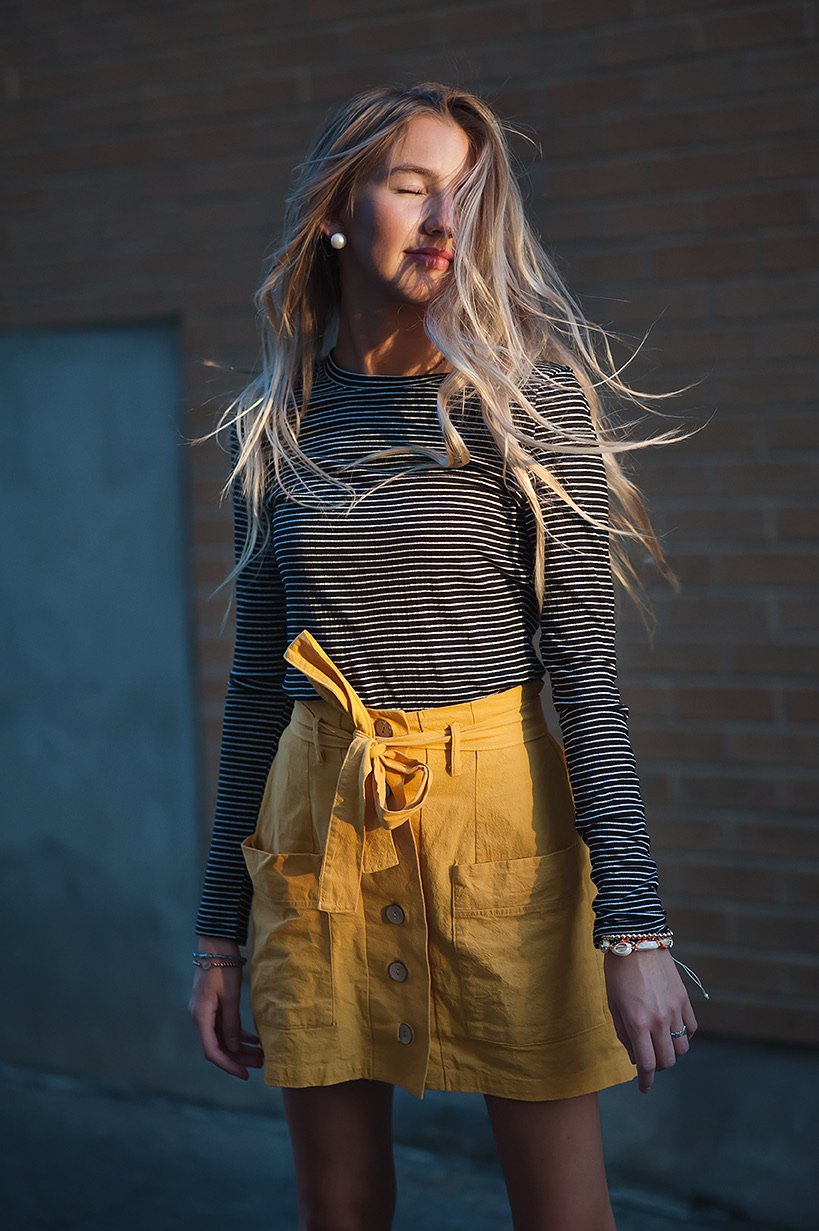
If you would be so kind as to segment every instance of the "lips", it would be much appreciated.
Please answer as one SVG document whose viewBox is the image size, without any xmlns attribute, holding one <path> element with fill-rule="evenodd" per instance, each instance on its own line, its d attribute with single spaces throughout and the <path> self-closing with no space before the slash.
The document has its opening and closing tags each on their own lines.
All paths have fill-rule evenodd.
<svg viewBox="0 0 819 1231">
<path fill-rule="evenodd" d="M 406 250 L 408 255 L 420 264 L 429 269 L 448 270 L 452 263 L 453 255 L 437 248 L 426 248 L 417 250 Z"/>
<path fill-rule="evenodd" d="M 451 262 L 454 258 L 454 254 L 448 251 L 439 248 L 431 247 L 426 247 L 413 250 L 406 250 L 411 255 L 428 255 L 432 257 L 445 259 Z"/>
</svg>

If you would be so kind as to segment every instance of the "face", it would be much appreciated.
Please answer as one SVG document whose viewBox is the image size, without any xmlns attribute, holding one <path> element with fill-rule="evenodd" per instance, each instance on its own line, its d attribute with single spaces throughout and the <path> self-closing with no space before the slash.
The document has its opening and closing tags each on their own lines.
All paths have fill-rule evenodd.
<svg viewBox="0 0 819 1231">
<path fill-rule="evenodd" d="M 359 190 L 352 217 L 329 220 L 323 228 L 328 235 L 339 229 L 347 236 L 347 245 L 337 252 L 343 292 L 357 291 L 383 298 L 394 298 L 421 304 L 432 298 L 451 275 L 453 245 L 451 232 L 453 191 L 471 164 L 468 138 L 458 124 L 431 116 L 415 116 L 376 172 Z M 432 249 L 432 255 L 421 253 L 420 249 Z"/>
</svg>

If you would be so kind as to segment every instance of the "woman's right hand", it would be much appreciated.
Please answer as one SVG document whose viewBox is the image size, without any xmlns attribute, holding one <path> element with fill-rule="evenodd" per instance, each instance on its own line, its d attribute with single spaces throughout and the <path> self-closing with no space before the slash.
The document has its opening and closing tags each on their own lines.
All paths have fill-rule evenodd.
<svg viewBox="0 0 819 1231">
<path fill-rule="evenodd" d="M 212 967 L 206 970 L 196 966 L 193 987 L 187 1009 L 195 1022 L 204 1056 L 222 1070 L 245 1080 L 249 1078 L 248 1068 L 262 1068 L 264 1058 L 259 1036 L 241 1029 L 240 1008 L 242 966 Z M 239 946 L 234 942 L 199 937 L 198 951 L 212 951 L 239 955 Z"/>
</svg>

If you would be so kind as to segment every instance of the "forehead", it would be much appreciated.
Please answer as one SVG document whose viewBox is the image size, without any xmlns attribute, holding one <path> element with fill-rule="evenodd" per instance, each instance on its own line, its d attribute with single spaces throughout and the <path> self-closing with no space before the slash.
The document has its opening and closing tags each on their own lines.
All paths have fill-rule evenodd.
<svg viewBox="0 0 819 1231">
<path fill-rule="evenodd" d="M 464 130 L 454 120 L 447 120 L 434 116 L 416 116 L 411 119 L 386 153 L 381 169 L 388 175 L 402 168 L 412 168 L 415 173 L 424 175 L 431 179 L 447 180 L 471 165 L 472 159 L 469 140 Z"/>
</svg>

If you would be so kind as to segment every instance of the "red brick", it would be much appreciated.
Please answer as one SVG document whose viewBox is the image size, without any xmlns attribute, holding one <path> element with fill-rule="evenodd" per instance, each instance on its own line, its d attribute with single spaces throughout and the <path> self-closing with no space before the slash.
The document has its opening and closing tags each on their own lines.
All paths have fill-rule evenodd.
<svg viewBox="0 0 819 1231">
<path fill-rule="evenodd" d="M 644 87 L 643 98 L 646 103 L 662 106 L 669 103 L 674 106 L 679 106 L 681 102 L 700 104 L 704 101 L 746 91 L 747 67 L 743 59 L 739 57 L 729 59 L 722 57 L 707 59 L 701 56 L 689 56 L 680 61 L 667 60 L 658 65 L 650 64 L 640 66 Z"/>
<path fill-rule="evenodd" d="M 751 688 L 730 688 L 717 686 L 712 688 L 692 688 L 682 687 L 677 690 L 677 703 L 679 716 L 684 718 L 727 719 L 737 719 L 747 721 L 772 720 L 774 713 L 773 696 L 768 692 Z"/>
<path fill-rule="evenodd" d="M 785 691 L 784 700 L 786 717 L 790 722 L 819 724 L 819 690 L 808 688 L 796 690 Z"/>
<path fill-rule="evenodd" d="M 819 813 L 819 777 L 797 777 L 791 773 L 785 785 L 785 795 L 789 808 L 796 812 L 808 812 L 814 819 Z"/>
<path fill-rule="evenodd" d="M 447 44 L 472 43 L 478 41 L 493 43 L 501 34 L 504 39 L 514 35 L 528 34 L 531 30 L 534 18 L 532 4 L 509 2 L 473 6 L 459 5 L 456 11 L 450 12 L 433 13 L 430 24 L 431 41 L 443 40 Z M 366 37 L 369 45 L 369 23 L 361 33 Z M 420 24 L 420 31 L 425 32 L 424 24 Z M 430 38 L 428 33 L 422 45 Z"/>
<path fill-rule="evenodd" d="M 642 112 L 638 115 L 607 118 L 600 121 L 600 145 L 603 150 L 608 151 L 667 149 L 667 147 L 686 146 L 694 140 L 698 125 L 698 116 L 693 112 L 648 114 Z"/>
<path fill-rule="evenodd" d="M 781 226 L 809 224 L 810 212 L 807 194 L 803 190 L 756 192 L 746 192 L 712 197 L 707 203 L 705 210 L 705 220 L 709 229 L 722 229 L 735 230 L 749 227 L 768 226 Z"/>
<path fill-rule="evenodd" d="M 703 508 L 699 506 L 678 508 L 666 514 L 665 519 L 673 529 L 674 540 L 682 545 L 707 544 L 713 549 L 717 544 L 723 543 L 763 541 L 766 537 L 769 520 L 764 510 L 752 507 Z"/>
<path fill-rule="evenodd" d="M 625 674 L 631 678 L 652 679 L 656 673 L 686 671 L 697 674 L 726 671 L 734 652 L 729 647 L 718 644 L 686 643 L 676 641 L 672 644 L 655 644 L 653 648 L 647 648 L 645 634 L 631 638 L 621 635 L 619 657 Z"/>
<path fill-rule="evenodd" d="M 813 1007 L 795 998 L 767 998 L 762 994 L 744 995 L 722 993 L 703 1007 L 700 998 L 695 997 L 697 1018 L 707 1022 L 706 1033 L 745 1037 L 763 1042 L 772 1042 L 815 1045 L 819 1037 L 819 1005 Z M 709 985 L 703 980 L 707 990 L 711 991 Z"/>
<path fill-rule="evenodd" d="M 801 451 L 819 449 L 819 423 L 815 414 L 778 414 L 767 423 L 768 438 L 772 449 Z"/>
<path fill-rule="evenodd" d="M 684 243 L 656 246 L 652 254 L 653 267 L 657 277 L 670 280 L 703 276 L 713 278 L 754 272 L 757 264 L 757 245 L 746 239 L 731 239 L 718 242 Z"/>
<path fill-rule="evenodd" d="M 819 825 L 812 822 L 800 824 L 790 820 L 786 814 L 758 821 L 751 817 L 742 817 L 737 827 L 737 841 L 742 850 L 750 855 L 765 855 L 782 860 L 792 859 L 796 864 L 806 860 L 819 860 Z"/>
<path fill-rule="evenodd" d="M 785 901 L 791 906 L 803 906 L 814 909 L 819 901 L 819 867 L 815 868 L 802 868 L 790 871 L 784 876 L 785 892 Z"/>
<path fill-rule="evenodd" d="M 661 315 L 667 323 L 701 321 L 704 314 L 711 312 L 712 294 L 708 287 L 691 283 L 677 285 L 670 301 L 667 289 L 654 282 L 641 288 L 638 298 L 620 304 L 618 314 L 621 326 L 633 326 L 641 330 L 646 321 Z M 685 408 L 681 405 L 680 414 L 685 415 Z M 652 420 L 653 426 L 658 427 L 657 422 Z"/>
<path fill-rule="evenodd" d="M 710 909 L 706 906 L 690 907 L 680 903 L 674 906 L 670 927 L 675 934 L 675 954 L 678 942 L 681 948 L 689 943 L 698 941 L 713 944 L 724 943 L 729 940 L 731 922 L 737 906 L 733 905 L 728 909 Z"/>
<path fill-rule="evenodd" d="M 587 114 L 590 109 L 610 112 L 620 108 L 639 103 L 641 95 L 640 81 L 637 76 L 607 77 L 601 78 L 592 77 L 547 85 L 544 92 L 550 114 L 558 116 Z"/>
<path fill-rule="evenodd" d="M 812 123 L 807 99 L 786 97 L 774 99 L 762 97 L 758 102 L 742 103 L 733 106 L 719 105 L 702 112 L 699 136 L 707 140 L 718 141 L 731 141 L 739 139 L 758 139 L 767 135 L 807 131 Z"/>
<path fill-rule="evenodd" d="M 673 908 L 673 900 L 676 895 L 683 895 L 689 907 L 701 899 L 712 909 L 719 902 L 742 901 L 768 904 L 784 901 L 783 876 L 767 867 L 757 866 L 742 866 L 717 860 L 712 856 L 709 861 L 689 859 L 683 862 L 665 858 L 663 871 L 666 893 L 669 899 L 669 909 Z"/>
<path fill-rule="evenodd" d="M 819 645 L 801 642 L 794 644 L 738 644 L 730 650 L 728 657 L 735 671 L 741 674 L 750 674 L 760 676 L 792 676 L 802 680 L 806 674 L 819 674 Z M 814 600 L 812 607 L 813 614 L 810 629 L 815 635 L 816 604 Z"/>
<path fill-rule="evenodd" d="M 757 766 L 799 765 L 810 764 L 816 753 L 816 734 L 804 734 L 792 729 L 785 733 L 774 731 L 755 732 L 750 730 L 733 732 L 725 737 L 729 757 L 736 762 L 748 762 Z"/>
<path fill-rule="evenodd" d="M 771 236 L 761 237 L 761 263 L 763 269 L 780 271 L 794 269 L 799 272 L 819 266 L 819 240 L 814 236 L 803 234 L 799 235 Z"/>
<path fill-rule="evenodd" d="M 782 550 L 774 552 L 757 551 L 753 554 L 726 557 L 721 564 L 724 580 L 731 586 L 807 586 L 819 583 L 819 554 L 798 553 L 791 550 L 786 553 Z"/>
<path fill-rule="evenodd" d="M 805 934 L 804 917 L 801 913 L 786 910 L 764 911 L 757 907 L 747 908 L 735 903 L 726 915 L 728 938 L 731 942 L 747 946 L 760 946 L 771 949 L 777 949 L 789 954 L 810 953 L 809 941 Z M 723 936 L 715 936 L 714 940 L 722 940 Z"/>
<path fill-rule="evenodd" d="M 710 851 L 721 853 L 730 850 L 732 841 L 732 826 L 715 818 L 701 819 L 687 812 L 681 816 L 678 810 L 652 814 L 650 829 L 652 848 L 661 870 L 667 858 L 672 858 L 672 852 L 697 852 L 700 856 Z"/>
<path fill-rule="evenodd" d="M 778 406 L 787 405 L 811 405 L 815 402 L 816 390 L 815 376 L 812 372 L 796 370 L 793 365 L 770 372 L 756 364 L 741 371 L 718 373 L 710 383 L 711 396 L 722 404 L 728 403 L 737 406 L 759 406 L 767 416 L 771 402 Z"/>
<path fill-rule="evenodd" d="M 776 54 L 766 54 L 763 59 L 754 62 L 754 83 L 761 89 L 768 91 L 776 88 L 801 86 L 814 87 L 819 74 L 819 56 L 815 49 L 798 47 Z"/>
<path fill-rule="evenodd" d="M 598 124 L 590 117 L 576 119 L 571 117 L 561 120 L 554 116 L 551 121 L 543 126 L 539 133 L 539 140 L 547 166 L 552 161 L 566 158 L 597 156 L 600 152 L 600 145 L 598 137 Z"/>
<path fill-rule="evenodd" d="M 742 496 L 747 496 L 763 490 L 769 496 L 798 494 L 803 492 L 814 493 L 819 485 L 819 464 L 809 461 L 795 462 L 786 464 L 776 463 L 736 463 L 726 460 L 721 467 L 720 479 L 723 490 Z"/>
<path fill-rule="evenodd" d="M 777 627 L 785 634 L 816 633 L 816 618 L 817 606 L 814 598 L 791 597 L 786 594 L 777 596 L 776 605 Z"/>
<path fill-rule="evenodd" d="M 803 180 L 806 176 L 819 174 L 819 146 L 812 135 L 801 138 L 797 136 L 784 139 L 756 151 L 755 162 L 756 173 L 759 178 L 782 180 L 793 178 Z"/>
<path fill-rule="evenodd" d="M 677 21 L 671 23 L 640 28 L 635 25 L 623 31 L 601 32 L 598 37 L 599 62 L 606 65 L 629 63 L 633 62 L 642 66 L 654 60 L 666 61 L 672 57 L 689 54 L 694 48 L 694 28 L 691 22 Z"/>
<path fill-rule="evenodd" d="M 741 49 L 747 47 L 762 46 L 767 49 L 779 43 L 786 43 L 809 34 L 808 17 L 805 5 L 781 3 L 756 7 L 752 16 L 744 9 L 703 18 L 701 24 L 703 46 L 708 50 L 720 50 L 735 54 Z"/>
<path fill-rule="evenodd" d="M 736 765 L 727 764 L 709 772 L 694 772 L 689 769 L 682 777 L 681 794 L 686 807 L 692 809 L 706 809 L 710 811 L 722 809 L 739 810 L 770 810 L 777 806 L 780 794 L 777 783 L 769 778 L 759 775 L 738 774 Z"/>
<path fill-rule="evenodd" d="M 652 159 L 645 170 L 651 188 L 659 192 L 678 190 L 701 190 L 703 183 L 713 186 L 742 183 L 750 178 L 755 164 L 749 151 L 735 150 L 717 150 L 693 151 L 682 149 L 671 152 L 666 156 L 664 152 Z"/>
<path fill-rule="evenodd" d="M 720 996 L 723 992 L 741 992 L 759 995 L 765 992 L 780 994 L 788 992 L 784 958 L 781 953 L 762 954 L 758 951 L 748 951 L 738 946 L 733 946 L 730 951 L 722 954 L 711 951 L 705 952 L 695 961 L 691 952 L 692 960 L 685 962 L 695 969 L 706 988 L 713 995 L 718 988 Z"/>
<path fill-rule="evenodd" d="M 745 279 L 725 283 L 716 288 L 716 306 L 721 316 L 735 316 L 755 318 L 785 316 L 792 317 L 794 313 L 816 313 L 819 309 L 819 290 L 815 277 L 809 276 L 800 282 L 791 277 L 784 279 L 779 289 L 773 275 L 756 281 Z"/>
<path fill-rule="evenodd" d="M 721 759 L 727 754 L 726 737 L 718 731 L 682 730 L 676 726 L 672 729 L 662 729 L 656 726 L 644 727 L 637 721 L 636 716 L 631 728 L 632 737 L 638 758 L 662 759 L 679 763 L 698 762 L 708 762 Z"/>
<path fill-rule="evenodd" d="M 583 6 L 568 6 L 561 0 L 543 0 L 535 9 L 541 13 L 542 28 L 549 34 L 554 30 L 581 28 L 589 26 L 595 29 L 602 23 L 611 23 L 628 21 L 632 16 L 632 6 L 629 0 L 584 0 Z"/>
<path fill-rule="evenodd" d="M 796 322 L 792 321 L 785 324 L 775 321 L 769 323 L 762 335 L 762 353 L 767 358 L 775 360 L 805 359 L 811 362 L 816 355 L 819 344 L 819 323 L 801 320 Z"/>
<path fill-rule="evenodd" d="M 648 279 L 650 271 L 650 262 L 646 254 L 635 254 L 631 245 L 620 247 L 608 245 L 601 248 L 592 247 L 587 250 L 572 251 L 570 261 L 573 279 L 582 283 L 600 284 L 627 278 L 644 277 Z M 564 254 L 568 255 L 569 246 L 564 244 L 562 250 Z"/>
</svg>

